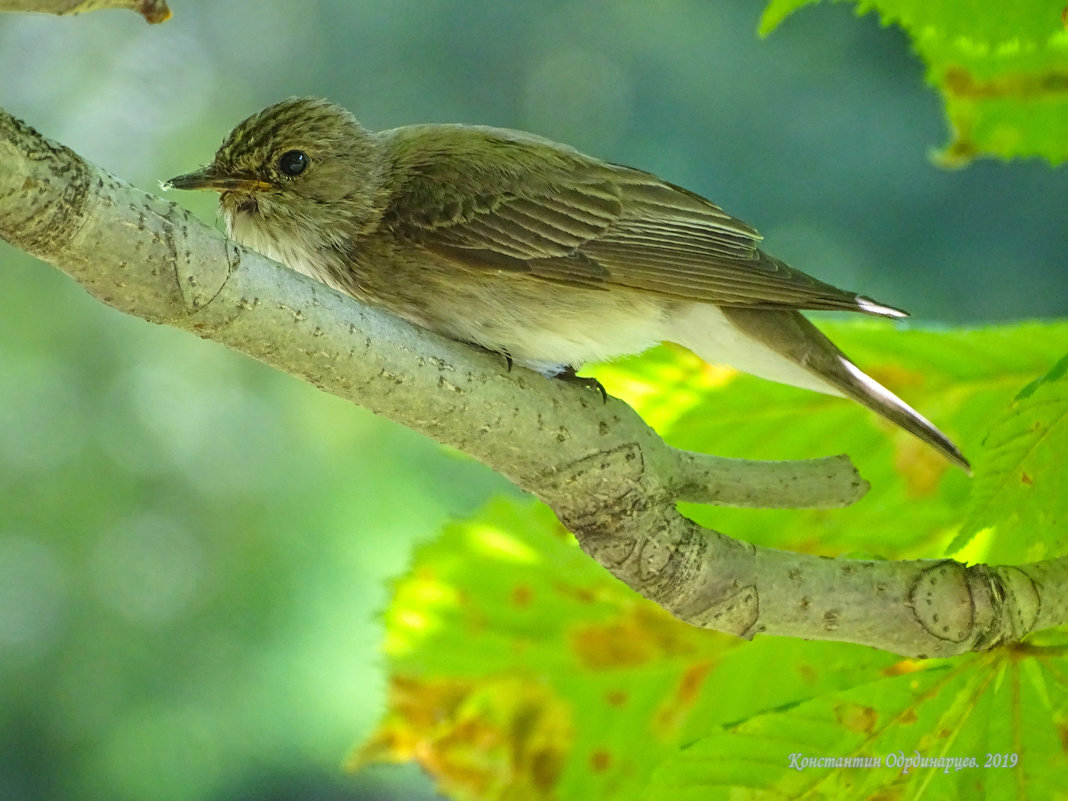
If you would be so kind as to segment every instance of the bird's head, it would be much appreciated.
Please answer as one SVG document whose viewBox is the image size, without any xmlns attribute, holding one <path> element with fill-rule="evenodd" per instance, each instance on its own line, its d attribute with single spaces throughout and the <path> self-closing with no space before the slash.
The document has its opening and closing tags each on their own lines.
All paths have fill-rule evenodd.
<svg viewBox="0 0 1068 801">
<path fill-rule="evenodd" d="M 234 128 L 206 167 L 168 180 L 163 188 L 212 190 L 220 193 L 220 207 L 231 236 L 247 243 L 262 239 L 329 239 L 356 234 L 373 222 L 382 166 L 374 135 L 365 130 L 348 110 L 322 99 L 301 97 L 284 100 L 249 117 Z"/>
</svg>

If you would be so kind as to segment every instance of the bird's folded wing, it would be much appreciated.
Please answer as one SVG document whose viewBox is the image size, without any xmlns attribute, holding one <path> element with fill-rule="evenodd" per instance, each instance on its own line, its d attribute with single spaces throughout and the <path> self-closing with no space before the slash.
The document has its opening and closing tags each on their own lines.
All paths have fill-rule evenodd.
<svg viewBox="0 0 1068 801">
<path fill-rule="evenodd" d="M 753 308 L 838 309 L 896 316 L 903 314 L 817 280 L 763 253 L 756 245 L 760 238 L 756 231 L 699 196 L 640 171 L 591 159 L 569 150 L 548 148 L 542 139 L 535 143 L 497 139 L 490 132 L 477 164 L 467 171 L 427 160 L 405 174 L 382 221 L 400 238 L 470 269 L 487 269 L 527 274 L 536 278 L 591 288 L 630 287 L 682 299 Z"/>
</svg>

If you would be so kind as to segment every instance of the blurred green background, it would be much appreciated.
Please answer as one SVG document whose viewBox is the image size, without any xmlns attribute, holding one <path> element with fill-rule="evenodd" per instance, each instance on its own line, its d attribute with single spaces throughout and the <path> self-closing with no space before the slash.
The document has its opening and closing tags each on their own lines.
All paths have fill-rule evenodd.
<svg viewBox="0 0 1068 801">
<path fill-rule="evenodd" d="M 434 793 L 414 770 L 380 770 L 348 779 L 337 768 L 348 749 L 370 730 L 383 704 L 384 683 L 377 649 L 389 578 L 404 570 L 411 545 L 511 486 L 476 463 L 222 348 L 106 309 L 57 272 L 0 244 L 0 799 L 426 799 Z M 153 192 L 161 180 L 205 163 L 235 122 L 288 94 L 321 94 L 348 106 L 371 129 L 434 120 L 525 128 L 612 160 L 645 168 L 710 197 L 763 231 L 770 251 L 821 278 L 909 309 L 923 322 L 971 324 L 1068 313 L 1066 174 L 1039 163 L 980 163 L 952 173 L 931 166 L 928 152 L 947 140 L 942 111 L 903 35 L 836 3 L 804 11 L 763 42 L 754 35 L 761 5 L 741 0 L 505 3 L 478 0 L 427 2 L 173 0 L 174 19 L 159 27 L 117 10 L 70 18 L 0 14 L 0 105 L 104 168 Z M 214 197 L 182 194 L 171 197 L 215 221 Z"/>
</svg>

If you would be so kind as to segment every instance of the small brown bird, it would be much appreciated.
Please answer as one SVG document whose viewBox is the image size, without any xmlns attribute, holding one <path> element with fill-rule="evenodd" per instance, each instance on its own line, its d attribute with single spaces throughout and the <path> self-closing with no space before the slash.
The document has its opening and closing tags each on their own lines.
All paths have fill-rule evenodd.
<svg viewBox="0 0 1068 801">
<path fill-rule="evenodd" d="M 679 343 L 710 363 L 726 364 L 763 378 L 853 399 L 926 442 L 967 471 L 969 464 L 954 444 L 919 413 L 862 372 L 802 315 L 799 310 L 845 310 L 898 319 L 907 313 L 813 279 L 758 249 L 758 232 L 701 197 L 643 171 L 598 160 L 529 133 L 467 125 L 421 125 L 367 132 L 347 110 L 321 99 L 291 97 L 240 122 L 205 168 L 169 180 L 168 188 L 217 190 L 229 234 L 238 242 L 364 302 L 380 306 L 413 323 L 498 353 L 548 376 L 570 373 L 584 363 L 637 353 L 663 341 Z"/>
</svg>

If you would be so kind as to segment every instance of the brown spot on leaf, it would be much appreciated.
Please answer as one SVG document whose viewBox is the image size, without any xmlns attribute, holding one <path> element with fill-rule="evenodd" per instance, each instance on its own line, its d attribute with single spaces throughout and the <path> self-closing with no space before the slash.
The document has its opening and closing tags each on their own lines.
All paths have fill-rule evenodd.
<svg viewBox="0 0 1068 801">
<path fill-rule="evenodd" d="M 950 66 L 944 74 L 944 84 L 948 93 L 960 97 L 985 100 L 1002 98 L 1019 99 L 1030 99 L 1062 96 L 1068 86 L 1068 72 L 1059 71 L 1052 69 L 1033 73 L 1025 72 L 1009 72 L 987 80 L 980 80 L 964 67 Z"/>
<path fill-rule="evenodd" d="M 597 599 L 596 593 L 584 587 L 578 587 L 561 583 L 557 583 L 554 588 L 559 594 L 568 599 L 585 604 L 594 603 Z"/>
<path fill-rule="evenodd" d="M 513 588 L 511 595 L 512 603 L 520 607 L 524 607 L 529 606 L 533 599 L 534 594 L 529 585 L 524 584 L 520 584 Z"/>
<path fill-rule="evenodd" d="M 598 749 L 591 754 L 589 760 L 591 769 L 595 772 L 604 772 L 611 766 L 611 757 L 609 753 L 602 749 Z"/>
<path fill-rule="evenodd" d="M 654 729 L 662 736 L 669 738 L 676 734 L 700 696 L 700 692 L 713 667 L 711 662 L 699 662 L 686 670 L 681 677 L 674 693 L 657 710 L 654 720 Z"/>
<path fill-rule="evenodd" d="M 902 659 L 901 661 L 895 662 L 887 668 L 882 669 L 882 676 L 905 676 L 906 674 L 913 673 L 924 670 L 924 663 L 916 659 Z"/>
<path fill-rule="evenodd" d="M 872 707 L 851 703 L 844 703 L 834 707 L 834 714 L 839 723 L 849 731 L 860 734 L 869 734 L 875 727 L 878 722 L 878 712 Z"/>
<path fill-rule="evenodd" d="M 911 498 L 925 498 L 934 496 L 950 464 L 929 446 L 912 436 L 902 431 L 892 432 L 894 449 L 893 456 L 895 470 L 904 478 L 907 496 Z"/>
<path fill-rule="evenodd" d="M 810 665 L 798 665 L 796 669 L 801 680 L 808 684 L 812 684 L 820 678 L 823 674 L 822 670 L 815 669 Z"/>
<path fill-rule="evenodd" d="M 345 767 L 354 771 L 373 763 L 413 761 L 421 765 L 437 783 L 443 794 L 455 797 L 502 798 L 552 798 L 574 739 L 568 706 L 543 684 L 518 677 L 483 678 L 468 680 L 396 676 L 392 678 L 386 715 L 370 738 L 349 757 Z"/>
<path fill-rule="evenodd" d="M 617 619 L 606 622 L 575 627 L 571 632 L 570 641 L 575 654 L 584 667 L 596 670 L 619 667 L 636 666 L 667 657 L 693 654 L 697 648 L 696 639 L 704 633 L 673 618 L 661 610 L 643 604 L 636 605 Z"/>
<path fill-rule="evenodd" d="M 677 695 L 679 702 L 691 706 L 696 700 L 703 684 L 711 670 L 711 663 L 698 663 L 687 670 L 684 674 L 680 683 Z"/>
<path fill-rule="evenodd" d="M 1021 483 L 1031 486 L 1035 483 L 1032 478 L 1027 472 L 1021 472 Z"/>
</svg>

